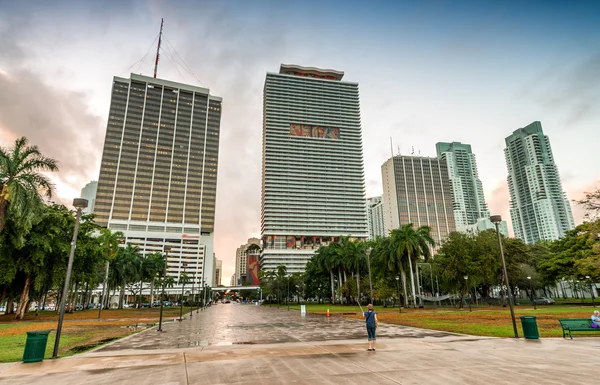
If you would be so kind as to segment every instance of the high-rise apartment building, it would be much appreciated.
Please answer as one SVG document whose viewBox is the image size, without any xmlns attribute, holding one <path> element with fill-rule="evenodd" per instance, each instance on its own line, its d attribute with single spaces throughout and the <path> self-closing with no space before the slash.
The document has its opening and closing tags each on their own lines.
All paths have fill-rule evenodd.
<svg viewBox="0 0 600 385">
<path fill-rule="evenodd" d="M 129 79 L 114 76 L 110 109 L 99 179 L 95 211 L 98 224 L 125 233 L 125 243 L 137 244 L 144 254 L 159 251 L 169 245 L 167 273 L 177 278 L 184 270 L 200 284 L 202 280 L 212 286 L 214 278 L 213 253 L 216 188 L 221 110 L 222 99 L 210 94 L 209 89 L 138 75 L 132 74 Z"/>
<path fill-rule="evenodd" d="M 574 222 L 570 204 L 563 189 L 558 170 L 554 160 L 548 136 L 544 135 L 541 123 L 536 121 L 527 126 L 516 130 L 505 139 L 506 146 L 504 150 L 508 171 L 508 182 L 511 201 L 511 207 L 510 212 L 515 236 L 523 240 L 527 243 L 534 243 L 540 240 L 555 240 L 561 238 L 565 232 L 574 228 Z"/>
<path fill-rule="evenodd" d="M 236 252 L 235 277 L 236 275 L 235 281 L 237 285 L 241 285 L 242 283 L 246 282 L 247 272 L 248 258 L 247 260 L 248 255 L 247 250 L 252 245 L 260 246 L 260 240 L 257 238 L 249 238 L 246 244 L 241 245 L 237 248 Z"/>
<path fill-rule="evenodd" d="M 264 92 L 261 230 L 263 243 L 263 251 L 261 257 L 261 269 L 274 270 L 283 263 L 289 272 L 301 272 L 318 247 L 338 240 L 341 235 L 365 240 L 368 236 L 358 83 L 342 82 L 343 72 L 291 65 L 281 65 L 279 73 L 267 73 Z"/>
<path fill-rule="evenodd" d="M 490 219 L 490 214 L 485 199 L 482 184 L 479 177 L 475 154 L 472 153 L 471 145 L 458 142 L 440 142 L 436 144 L 437 157 L 446 164 L 450 181 L 456 230 L 462 232 L 471 232 L 475 234 L 481 231 L 495 228 Z M 506 222 L 502 221 L 498 230 L 508 238 L 508 232 Z"/>
<path fill-rule="evenodd" d="M 222 260 L 218 259 L 215 256 L 214 264 L 215 268 L 214 267 L 215 274 L 214 286 L 221 286 L 222 272 Z"/>
<path fill-rule="evenodd" d="M 84 210 L 83 208 L 83 213 L 90 214 L 94 212 L 96 198 L 98 183 L 97 181 L 90 181 L 81 191 L 81 198 L 88 200 L 88 205 Z"/>
<path fill-rule="evenodd" d="M 415 228 L 422 226 L 431 226 L 431 235 L 438 246 L 452 231 L 456 231 L 452 202 L 451 186 L 446 162 L 442 162 L 436 158 L 398 155 L 391 158 L 382 165 L 383 194 L 385 227 L 388 232 L 411 222 Z"/>
<path fill-rule="evenodd" d="M 373 240 L 379 237 L 385 237 L 387 234 L 385 230 L 384 216 L 383 211 L 383 203 L 382 196 L 378 196 L 367 199 L 367 210 L 368 228 L 369 240 Z"/>
</svg>

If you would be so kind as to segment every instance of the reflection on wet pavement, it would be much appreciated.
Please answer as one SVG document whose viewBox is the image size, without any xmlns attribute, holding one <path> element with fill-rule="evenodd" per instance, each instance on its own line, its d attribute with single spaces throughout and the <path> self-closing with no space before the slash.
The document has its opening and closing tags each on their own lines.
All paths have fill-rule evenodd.
<svg viewBox="0 0 600 385">
<path fill-rule="evenodd" d="M 323 315 L 309 314 L 302 316 L 300 312 L 262 306 L 234 304 L 219 304 L 198 312 L 194 312 L 190 319 L 189 315 L 181 322 L 171 320 L 163 325 L 164 333 L 158 333 L 154 328 L 100 349 L 102 351 L 129 349 L 153 349 L 203 347 L 211 345 L 222 346 L 248 344 L 265 344 L 338 340 L 367 339 L 363 321 L 336 316 L 328 318 Z M 377 333 L 378 338 L 408 338 L 443 337 L 453 335 L 450 333 L 392 325 L 380 324 Z"/>
</svg>

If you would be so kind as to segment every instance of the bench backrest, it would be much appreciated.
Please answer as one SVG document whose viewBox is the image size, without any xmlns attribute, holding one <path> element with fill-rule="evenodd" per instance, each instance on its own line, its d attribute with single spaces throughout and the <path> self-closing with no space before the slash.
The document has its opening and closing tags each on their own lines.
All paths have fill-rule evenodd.
<svg viewBox="0 0 600 385">
<path fill-rule="evenodd" d="M 563 327 L 585 328 L 591 328 L 591 319 L 581 318 L 579 319 L 560 319 L 558 320 Z"/>
</svg>

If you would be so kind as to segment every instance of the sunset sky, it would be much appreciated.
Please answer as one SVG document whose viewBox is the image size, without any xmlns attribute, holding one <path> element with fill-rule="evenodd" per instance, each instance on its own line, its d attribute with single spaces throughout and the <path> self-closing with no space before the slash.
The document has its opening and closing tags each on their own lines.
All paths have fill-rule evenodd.
<svg viewBox="0 0 600 385">
<path fill-rule="evenodd" d="M 151 75 L 160 21 L 164 17 L 165 44 L 158 72 L 160 78 L 208 87 L 214 95 L 223 97 L 215 238 L 216 256 L 224 261 L 223 283 L 228 284 L 234 269 L 235 249 L 248 238 L 260 234 L 260 208 L 262 93 L 266 72 L 277 72 L 282 62 L 345 71 L 344 80 L 360 83 L 367 197 L 381 194 L 381 164 L 390 157 L 390 137 L 396 152 L 434 156 L 437 141 L 461 141 L 472 145 L 490 209 L 510 222 L 506 167 L 503 154 L 504 138 L 517 129 L 539 119 L 550 140 L 566 193 L 571 200 L 600 185 L 600 1 L 512 1 L 491 2 L 469 1 L 310 1 L 292 2 L 270 1 L 0 1 L 0 144 L 7 147 L 17 136 L 25 136 L 44 153 L 59 160 L 60 172 L 52 176 L 57 186 L 57 200 L 68 205 L 86 183 L 98 178 L 113 76 L 129 77 L 130 72 Z M 583 212 L 573 204 L 576 223 L 580 223 Z"/>
</svg>

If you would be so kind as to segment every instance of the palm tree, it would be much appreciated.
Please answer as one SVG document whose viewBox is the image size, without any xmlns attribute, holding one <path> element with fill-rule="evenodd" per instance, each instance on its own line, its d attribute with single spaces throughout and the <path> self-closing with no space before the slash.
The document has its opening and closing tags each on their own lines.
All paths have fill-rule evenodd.
<svg viewBox="0 0 600 385">
<path fill-rule="evenodd" d="M 120 285 L 119 303 L 118 308 L 122 310 L 125 294 L 125 290 L 127 283 L 137 280 L 138 270 L 138 260 L 141 256 L 139 247 L 135 246 L 130 243 L 129 242 L 125 248 L 119 248 L 114 262 L 114 280 L 116 285 Z"/>
<path fill-rule="evenodd" d="M 357 290 L 357 299 L 360 303 L 360 271 L 365 267 L 366 257 L 366 245 L 363 241 L 355 240 L 354 241 L 348 242 L 345 246 L 346 250 L 347 266 L 356 274 Z"/>
<path fill-rule="evenodd" d="M 392 249 L 395 250 L 395 258 L 400 265 L 401 271 L 403 275 L 403 285 L 404 283 L 404 266 L 408 265 L 411 277 L 411 284 L 413 303 L 416 306 L 415 274 L 413 270 L 419 258 L 423 257 L 427 259 L 431 256 L 431 248 L 435 246 L 435 242 L 430 235 L 430 228 L 427 226 L 422 226 L 415 230 L 412 224 L 406 224 L 399 228 L 392 230 L 391 235 Z"/>
<path fill-rule="evenodd" d="M 28 231 L 36 217 L 36 212 L 41 202 L 41 197 L 44 196 L 50 199 L 54 192 L 54 186 L 50 179 L 41 173 L 48 171 L 59 171 L 56 160 L 42 155 L 36 146 L 28 146 L 27 138 L 21 137 L 15 141 L 13 149 L 0 148 L 0 182 L 2 186 L 0 192 L 0 233 L 4 229 L 7 218 L 13 216 L 19 221 L 21 226 Z M 25 234 L 20 234 L 21 241 Z"/>
<path fill-rule="evenodd" d="M 114 260 L 118 252 L 120 240 L 124 237 L 123 232 L 113 232 L 109 229 L 101 229 L 101 234 L 99 237 L 100 244 L 103 249 L 106 256 L 105 269 L 105 275 L 103 285 L 103 289 L 100 298 L 100 303 L 98 315 L 100 319 L 102 308 L 105 302 L 108 303 L 109 291 L 108 282 L 110 262 Z M 106 291 L 106 297 L 103 296 Z"/>
</svg>

